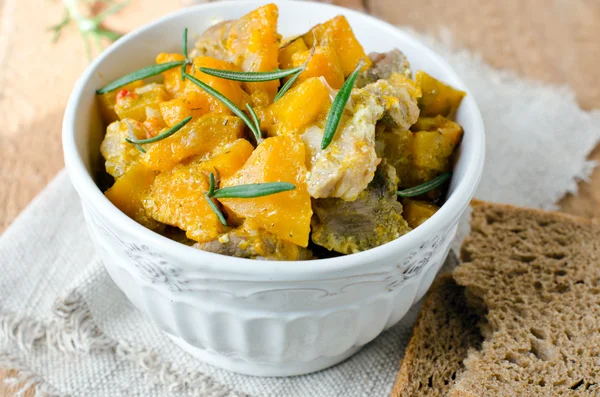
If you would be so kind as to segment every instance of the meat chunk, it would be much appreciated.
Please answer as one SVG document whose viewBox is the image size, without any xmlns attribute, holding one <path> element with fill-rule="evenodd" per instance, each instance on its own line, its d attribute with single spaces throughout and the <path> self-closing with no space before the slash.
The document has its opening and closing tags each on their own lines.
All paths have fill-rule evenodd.
<svg viewBox="0 0 600 397">
<path fill-rule="evenodd" d="M 419 115 L 418 100 L 421 96 L 420 88 L 411 80 L 400 74 L 392 74 L 389 79 L 383 79 L 365 86 L 364 90 L 373 94 L 385 104 L 385 119 L 386 123 L 391 124 L 402 130 L 406 130 L 417 121 Z"/>
<path fill-rule="evenodd" d="M 379 161 L 375 152 L 375 124 L 383 116 L 384 108 L 376 96 L 365 91 L 357 89 L 353 91 L 351 99 L 336 133 L 331 143 L 325 150 L 320 149 L 323 136 L 323 128 L 317 125 L 309 126 L 301 136 L 307 147 L 307 167 L 309 172 L 307 178 L 308 193 L 314 198 L 335 197 L 350 201 L 356 199 L 362 190 L 364 190 L 372 179 Z"/>
<path fill-rule="evenodd" d="M 356 84 L 357 87 L 363 87 L 368 84 L 375 82 L 381 79 L 388 79 L 395 73 L 401 74 L 408 78 L 412 76 L 410 65 L 405 55 L 399 49 L 395 49 L 385 53 L 380 53 L 374 52 L 369 54 L 372 64 L 371 68 L 368 69 L 359 74 Z"/>
<path fill-rule="evenodd" d="M 194 244 L 194 247 L 203 250 L 229 256 L 254 259 L 277 260 L 307 260 L 312 258 L 311 251 L 292 243 L 277 238 L 274 234 L 261 230 L 249 221 L 246 221 L 241 227 L 230 232 L 222 235 L 218 238 L 207 242 Z"/>
<path fill-rule="evenodd" d="M 116 179 L 120 177 L 128 171 L 135 164 L 139 162 L 141 153 L 133 144 L 126 142 L 126 138 L 146 139 L 146 137 L 141 123 L 135 120 L 130 119 L 126 119 L 122 121 L 115 121 L 108 126 L 106 134 L 101 144 L 100 149 L 102 155 L 106 161 L 105 166 L 107 172 Z"/>
<path fill-rule="evenodd" d="M 402 216 L 402 205 L 396 198 L 397 180 L 395 168 L 383 161 L 378 167 L 373 180 L 364 191 L 360 193 L 356 201 L 350 202 L 332 198 L 314 200 L 313 207 L 314 213 L 312 223 L 312 239 L 314 243 L 331 250 L 346 254 L 354 253 L 373 248 L 393 240 L 408 232 L 410 228 Z"/>
</svg>

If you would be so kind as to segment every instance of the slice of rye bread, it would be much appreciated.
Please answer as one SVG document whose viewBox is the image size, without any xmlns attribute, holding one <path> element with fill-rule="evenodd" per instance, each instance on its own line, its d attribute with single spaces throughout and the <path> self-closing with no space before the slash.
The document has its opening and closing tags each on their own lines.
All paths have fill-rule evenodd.
<svg viewBox="0 0 600 397">
<path fill-rule="evenodd" d="M 448 394 L 449 397 L 600 396 L 600 226 L 589 221 L 561 214 L 474 201 L 472 205 L 472 232 L 463 245 L 461 254 L 464 262 L 454 272 L 455 282 L 466 287 L 466 298 L 469 305 L 484 307 L 487 311 L 485 323 L 479 323 L 484 339 L 480 351 L 471 351 L 464 362 L 465 368 Z"/>
<path fill-rule="evenodd" d="M 466 305 L 464 287 L 457 285 L 449 273 L 440 277 L 433 284 L 424 301 L 416 322 L 391 397 L 442 397 L 446 395 L 464 369 L 462 362 L 467 356 L 469 350 L 480 346 L 482 338 L 477 325 L 480 318 L 475 311 Z"/>
</svg>

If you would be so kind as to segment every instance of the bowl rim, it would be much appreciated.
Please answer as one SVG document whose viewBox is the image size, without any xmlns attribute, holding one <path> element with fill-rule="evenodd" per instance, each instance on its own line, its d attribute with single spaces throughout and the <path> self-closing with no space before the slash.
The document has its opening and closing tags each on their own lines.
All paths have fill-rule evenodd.
<svg viewBox="0 0 600 397">
<path fill-rule="evenodd" d="M 218 261 L 218 269 L 225 272 L 249 273 L 249 265 L 254 275 L 269 275 L 273 278 L 306 277 L 307 273 L 318 274 L 355 270 L 363 265 L 376 262 L 412 248 L 426 240 L 438 230 L 458 219 L 472 198 L 482 175 L 485 153 L 485 141 L 484 124 L 476 101 L 472 100 L 474 128 L 469 132 L 472 134 L 473 156 L 467 159 L 466 171 L 450 196 L 437 212 L 419 227 L 396 239 L 377 247 L 362 252 L 330 258 L 295 261 L 269 261 L 232 257 L 196 249 L 165 237 L 146 228 L 127 216 L 111 203 L 99 189 L 77 151 L 75 122 L 78 105 L 84 96 L 83 88 L 100 64 L 121 44 L 134 40 L 142 33 L 152 29 L 166 21 L 193 12 L 252 5 L 259 6 L 272 2 L 285 9 L 285 3 L 301 3 L 315 7 L 320 7 L 356 17 L 378 25 L 391 34 L 412 42 L 424 52 L 427 58 L 437 63 L 460 84 L 454 84 L 466 92 L 469 97 L 474 98 L 463 81 L 442 57 L 419 40 L 401 29 L 377 18 L 357 11 L 334 5 L 307 1 L 276 0 L 272 1 L 256 0 L 231 0 L 220 2 L 200 4 L 175 11 L 144 25 L 120 38 L 91 63 L 77 81 L 69 97 L 64 116 L 62 130 L 62 139 L 65 165 L 71 180 L 82 201 L 90 202 L 102 217 L 113 218 L 111 222 L 117 222 L 121 228 L 149 243 L 158 250 L 182 257 L 191 258 L 199 264 L 205 262 L 214 263 Z"/>
</svg>

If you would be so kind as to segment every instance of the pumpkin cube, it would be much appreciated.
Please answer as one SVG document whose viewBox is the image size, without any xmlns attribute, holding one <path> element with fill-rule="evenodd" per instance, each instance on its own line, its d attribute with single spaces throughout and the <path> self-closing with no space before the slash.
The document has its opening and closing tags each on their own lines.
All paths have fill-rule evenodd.
<svg viewBox="0 0 600 397">
<path fill-rule="evenodd" d="M 420 118 L 415 125 L 416 128 L 422 127 L 427 130 L 415 132 L 412 140 L 410 150 L 413 157 L 414 165 L 419 168 L 434 170 L 440 172 L 445 172 L 451 170 L 451 157 L 462 136 L 463 132 L 462 128 L 456 123 L 441 116 L 437 116 L 435 119 Z"/>
<path fill-rule="evenodd" d="M 193 119 L 173 135 L 157 142 L 145 145 L 146 152 L 142 158 L 142 162 L 149 168 L 154 170 L 165 171 L 170 169 L 183 160 L 190 157 L 207 154 L 220 146 L 234 141 L 244 136 L 244 123 L 237 117 L 215 114 L 208 114 L 198 119 Z"/>
<path fill-rule="evenodd" d="M 337 89 L 341 88 L 344 82 L 344 75 L 337 54 L 333 48 L 326 46 L 317 46 L 312 57 L 308 63 L 306 68 L 299 76 L 297 81 L 300 82 L 312 77 L 324 77 L 331 87 Z M 293 67 L 298 67 L 305 63 L 310 55 L 311 50 L 307 50 L 303 52 L 298 52 L 292 55 Z"/>
<path fill-rule="evenodd" d="M 329 88 L 318 78 L 310 78 L 295 86 L 276 102 L 269 106 L 268 110 L 268 114 L 265 118 L 266 128 L 270 136 L 296 134 L 300 134 L 310 125 L 325 119 L 329 110 L 331 102 Z"/>
<path fill-rule="evenodd" d="M 105 192 L 106 197 L 118 208 L 125 214 L 139 223 L 155 231 L 160 225 L 148 215 L 142 204 L 143 200 L 148 192 L 158 172 L 150 170 L 145 167 L 138 164 L 129 169 L 123 176 L 116 180 L 113 186 Z"/>
<path fill-rule="evenodd" d="M 160 222 L 177 227 L 185 231 L 188 238 L 200 242 L 214 239 L 221 233 L 225 231 L 225 227 L 221 224 L 217 216 L 210 207 L 203 194 L 209 190 L 208 174 L 202 164 L 179 164 L 171 170 L 159 174 L 152 185 L 149 193 L 143 202 L 144 207 L 151 216 Z"/>
<path fill-rule="evenodd" d="M 282 69 L 289 69 L 294 67 L 293 60 L 292 58 L 294 54 L 304 52 L 308 50 L 308 48 L 305 43 L 303 39 L 300 37 L 286 44 L 279 49 L 279 53 L 278 57 L 279 61 L 279 67 Z"/>
<path fill-rule="evenodd" d="M 103 120 L 107 125 L 115 121 L 119 120 L 119 118 L 115 111 L 116 99 L 118 93 L 122 90 L 126 90 L 130 92 L 143 85 L 143 81 L 139 80 L 128 84 L 118 89 L 97 96 L 100 113 Z"/>
<path fill-rule="evenodd" d="M 439 115 L 449 118 L 453 118 L 460 104 L 466 93 L 447 85 L 422 71 L 418 71 L 415 77 L 416 81 L 420 87 L 422 92 L 422 96 L 419 101 L 420 115 L 424 117 L 431 117 Z"/>
<path fill-rule="evenodd" d="M 202 67 L 226 70 L 239 70 L 239 68 L 228 62 L 209 57 L 201 56 L 195 58 L 193 62 L 193 71 L 191 74 L 199 80 L 205 83 L 226 97 L 241 109 L 245 109 L 245 106 L 248 101 L 248 96 L 242 89 L 240 82 L 217 77 L 200 72 L 198 68 Z M 203 114 L 210 112 L 217 113 L 232 114 L 227 106 L 191 81 L 186 79 L 186 85 L 184 91 L 185 95 L 185 99 L 190 110 L 199 112 Z"/>
<path fill-rule="evenodd" d="M 281 37 L 277 32 L 278 10 L 276 4 L 268 4 L 252 11 L 233 23 L 227 41 L 227 49 L 234 63 L 244 71 L 272 71 L 279 66 L 278 56 Z M 276 94 L 279 86 L 279 80 L 257 83 L 245 83 L 244 87 L 251 94 L 259 90 L 264 90 L 272 101 Z"/>
<path fill-rule="evenodd" d="M 345 16 L 339 15 L 321 24 L 315 26 L 308 32 L 302 36 L 307 46 L 311 47 L 314 45 L 329 45 L 333 47 L 339 58 L 340 64 L 345 77 L 348 77 L 354 70 L 361 58 L 365 64 L 362 70 L 366 70 L 371 66 L 372 62 L 355 36 Z"/>
<path fill-rule="evenodd" d="M 133 119 L 141 122 L 146 119 L 146 108 L 150 108 L 158 111 L 160 102 L 168 100 L 168 95 L 162 84 L 151 83 L 135 89 L 132 92 L 125 89 L 120 90 L 116 97 L 115 111 L 121 120 L 126 118 Z"/>
<path fill-rule="evenodd" d="M 144 201 L 144 205 L 147 211 L 153 218 L 170 225 L 176 226 L 186 231 L 186 236 L 191 239 L 200 242 L 208 241 L 216 238 L 226 230 L 208 204 L 204 195 L 208 191 L 209 185 L 208 175 L 212 172 L 217 174 L 220 178 L 229 177 L 237 171 L 251 155 L 253 147 L 249 142 L 243 139 L 239 139 L 227 146 L 220 148 L 213 154 L 209 156 L 200 157 L 187 164 L 179 164 L 169 171 L 160 174 L 152 185 L 150 193 Z M 215 204 L 220 205 L 215 199 Z"/>
<path fill-rule="evenodd" d="M 161 73 L 164 79 L 163 83 L 166 90 L 171 96 L 176 97 L 182 96 L 185 85 L 181 78 L 181 67 L 176 67 Z M 156 58 L 156 63 L 159 64 L 177 61 L 184 61 L 185 59 L 184 55 L 175 53 L 159 53 Z M 185 69 L 189 72 L 191 68 L 189 64 Z"/>
<path fill-rule="evenodd" d="M 210 172 L 214 172 L 217 177 L 221 179 L 230 177 L 243 166 L 245 162 L 250 156 L 254 149 L 253 145 L 245 139 L 238 139 L 232 143 L 216 149 L 215 152 L 210 154 L 206 160 L 207 155 L 194 160 L 195 163 L 203 162 L 205 168 Z"/>
<path fill-rule="evenodd" d="M 402 201 L 403 207 L 403 217 L 407 222 L 410 227 L 414 229 L 420 225 L 432 216 L 439 208 L 438 206 L 432 203 L 426 201 L 410 199 L 405 199 Z"/>
<path fill-rule="evenodd" d="M 219 199 L 229 214 L 236 219 L 251 219 L 261 228 L 276 235 L 280 239 L 294 243 L 303 247 L 307 247 L 312 213 L 311 200 L 306 187 L 305 147 L 299 137 L 291 136 L 279 136 L 266 139 L 257 147 L 241 169 L 229 178 L 222 178 L 221 187 L 233 186 L 247 184 L 273 182 L 289 182 L 297 187 L 293 190 L 261 197 L 247 199 Z"/>
</svg>

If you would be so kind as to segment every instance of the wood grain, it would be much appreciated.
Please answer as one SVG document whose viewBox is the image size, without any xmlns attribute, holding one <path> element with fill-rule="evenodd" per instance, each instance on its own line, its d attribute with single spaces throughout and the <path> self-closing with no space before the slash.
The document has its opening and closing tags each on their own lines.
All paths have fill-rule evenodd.
<svg viewBox="0 0 600 397">
<path fill-rule="evenodd" d="M 596 0 L 510 0 L 487 2 L 476 0 L 421 0 L 417 2 L 405 0 L 334 0 L 329 2 L 369 12 L 392 23 L 410 26 L 421 32 L 436 34 L 442 29 L 448 29 L 458 45 L 480 53 L 491 65 L 516 71 L 522 75 L 548 82 L 568 85 L 573 88 L 583 108 L 600 108 L 600 71 L 596 64 L 600 56 L 600 35 L 600 2 Z M 60 136 L 63 109 L 74 82 L 86 65 L 82 40 L 73 28 L 68 29 L 56 45 L 51 45 L 47 27 L 62 18 L 61 2 L 28 0 L 0 0 L 0 118 L 4 125 L 0 132 L 0 209 L 0 231 L 6 227 L 33 197 L 63 167 Z M 134 0 L 126 11 L 110 19 L 111 27 L 127 31 L 178 7 L 179 3 L 157 0 Z M 591 217 L 600 215 L 600 171 L 596 171 L 589 184 L 581 184 L 579 194 L 562 199 L 561 208 L 567 212 Z M 2 386 L 3 371 L 0 370 L 0 396 L 11 396 L 15 392 Z M 600 147 L 591 156 L 600 161 Z"/>
</svg>

